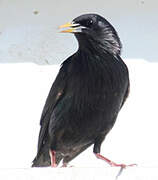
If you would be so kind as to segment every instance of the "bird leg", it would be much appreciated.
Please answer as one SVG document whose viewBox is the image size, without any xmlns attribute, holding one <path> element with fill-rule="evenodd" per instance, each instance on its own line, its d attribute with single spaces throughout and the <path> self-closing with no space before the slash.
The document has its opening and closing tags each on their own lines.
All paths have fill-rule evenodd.
<svg viewBox="0 0 158 180">
<path fill-rule="evenodd" d="M 56 153 L 56 152 L 52 150 L 50 150 L 51 163 L 51 167 L 54 167 L 52 168 L 57 167 L 56 160 L 56 155 L 55 157 Z"/>
<path fill-rule="evenodd" d="M 118 164 L 110 160 L 103 156 L 99 153 L 95 153 L 96 157 L 99 159 L 103 160 L 109 164 L 110 166 L 117 167 L 125 168 L 128 167 L 136 166 L 136 164 L 131 164 L 127 165 L 123 164 Z"/>
</svg>

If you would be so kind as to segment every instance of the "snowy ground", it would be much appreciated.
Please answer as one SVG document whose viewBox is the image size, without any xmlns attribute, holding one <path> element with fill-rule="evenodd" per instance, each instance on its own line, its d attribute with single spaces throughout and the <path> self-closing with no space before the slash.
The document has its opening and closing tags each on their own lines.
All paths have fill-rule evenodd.
<svg viewBox="0 0 158 180">
<path fill-rule="evenodd" d="M 0 64 L 0 125 L 0 179 L 7 180 L 28 179 L 32 180 L 37 179 L 43 179 L 47 180 L 52 179 L 56 180 L 61 179 L 77 180 L 80 179 L 104 179 L 108 176 L 108 180 L 114 179 L 119 169 L 117 168 L 111 168 L 103 162 L 95 158 L 92 152 L 92 146 L 70 163 L 76 167 L 74 168 L 58 168 L 54 169 L 48 168 L 30 168 L 33 159 L 36 153 L 37 141 L 39 130 L 39 121 L 42 110 L 44 104 L 50 88 L 59 68 L 57 65 L 45 66 L 41 66 L 33 64 L 21 63 L 23 64 Z M 157 81 L 158 75 L 158 63 L 149 63 L 146 61 L 138 59 L 140 60 L 125 60 L 129 68 L 131 83 L 131 90 L 130 95 L 121 112 L 113 129 L 107 137 L 102 146 L 102 154 L 114 161 L 128 164 L 131 163 L 137 163 L 139 167 L 130 168 L 126 169 L 120 177 L 119 179 L 133 179 L 142 179 L 158 179 L 158 147 L 157 143 L 158 133 L 157 111 L 158 103 L 158 85 Z"/>
</svg>

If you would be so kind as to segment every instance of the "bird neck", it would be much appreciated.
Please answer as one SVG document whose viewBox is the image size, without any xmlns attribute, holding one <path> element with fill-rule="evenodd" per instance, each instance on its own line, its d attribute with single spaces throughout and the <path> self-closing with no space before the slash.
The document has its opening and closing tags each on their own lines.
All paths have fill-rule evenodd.
<svg viewBox="0 0 158 180">
<path fill-rule="evenodd" d="M 106 37 L 98 38 L 93 39 L 90 37 L 84 37 L 87 35 L 83 34 L 85 35 L 80 34 L 76 34 L 76 37 L 78 41 L 79 45 L 79 49 L 84 52 L 85 51 L 90 54 L 92 55 L 97 54 L 110 54 L 116 57 L 119 55 L 120 57 L 121 49 L 121 43 L 118 38 L 116 41 L 114 38 Z"/>
</svg>

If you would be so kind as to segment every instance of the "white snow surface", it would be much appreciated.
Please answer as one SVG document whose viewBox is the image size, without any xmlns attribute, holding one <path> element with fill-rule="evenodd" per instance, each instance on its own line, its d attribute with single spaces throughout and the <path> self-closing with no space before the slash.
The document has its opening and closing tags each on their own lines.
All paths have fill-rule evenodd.
<svg viewBox="0 0 158 180">
<path fill-rule="evenodd" d="M 30 168 L 32 161 L 36 154 L 39 129 L 39 121 L 44 104 L 50 88 L 60 67 L 59 65 L 47 65 L 43 66 L 30 63 L 22 63 L 18 64 L 0 64 L 0 179 L 25 179 L 46 179 L 67 179 L 71 180 L 84 179 L 104 179 L 108 176 L 108 180 L 113 179 L 117 173 L 118 168 L 112 168 L 104 162 L 97 160 L 92 152 L 92 146 L 72 161 L 69 163 L 75 167 L 71 168 L 58 168 L 54 169 L 50 168 Z M 144 179 L 158 179 L 158 147 L 157 143 L 158 133 L 158 109 L 158 63 L 150 63 L 141 59 L 127 59 L 125 61 L 129 69 L 131 85 L 130 95 L 118 116 L 115 126 L 107 136 L 102 145 L 101 154 L 118 163 L 124 163 L 126 164 L 135 163 L 139 165 L 136 167 L 126 169 L 119 179 L 139 179 L 144 176 Z"/>
</svg>

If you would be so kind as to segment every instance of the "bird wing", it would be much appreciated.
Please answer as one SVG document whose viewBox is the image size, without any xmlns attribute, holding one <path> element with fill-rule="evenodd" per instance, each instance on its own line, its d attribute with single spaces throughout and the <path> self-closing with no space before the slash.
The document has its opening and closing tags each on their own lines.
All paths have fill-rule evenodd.
<svg viewBox="0 0 158 180">
<path fill-rule="evenodd" d="M 122 109 L 122 105 L 123 106 L 125 102 L 128 97 L 130 90 L 130 83 L 128 81 L 128 86 L 126 90 L 125 94 L 121 107 Z"/>
<path fill-rule="evenodd" d="M 122 63 L 123 63 L 124 69 L 125 69 L 127 74 L 126 77 L 128 78 L 127 83 L 128 83 L 127 86 L 123 100 L 120 108 L 121 109 L 129 95 L 130 91 L 130 87 L 129 74 L 128 69 L 126 65 L 123 61 L 120 56 L 116 57 L 119 58 Z"/>
<path fill-rule="evenodd" d="M 56 105 L 60 100 L 63 97 L 66 84 L 66 79 L 65 81 L 66 74 L 65 70 L 61 67 L 61 68 L 51 88 L 49 93 L 44 107 L 43 110 L 41 117 L 40 122 L 41 127 L 38 140 L 38 153 L 39 155 L 40 151 L 41 148 L 43 144 L 44 146 L 45 140 L 47 137 L 48 128 L 51 115 L 53 110 Z"/>
</svg>

